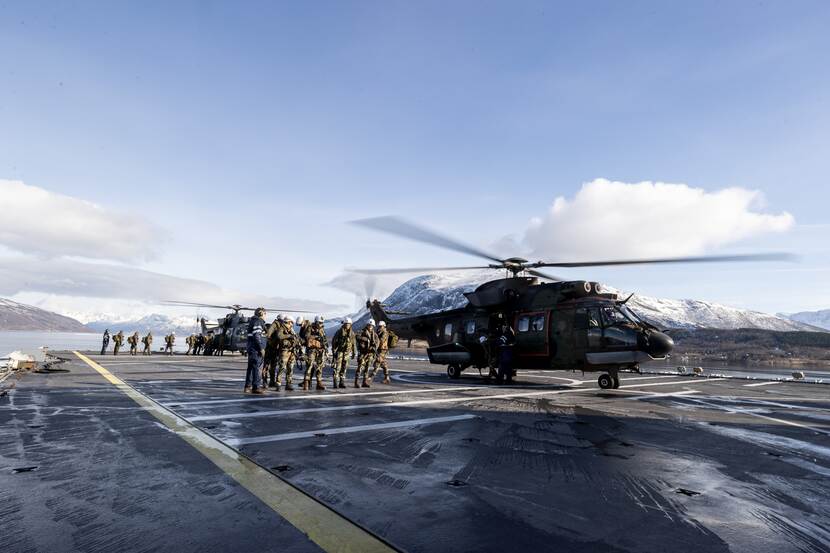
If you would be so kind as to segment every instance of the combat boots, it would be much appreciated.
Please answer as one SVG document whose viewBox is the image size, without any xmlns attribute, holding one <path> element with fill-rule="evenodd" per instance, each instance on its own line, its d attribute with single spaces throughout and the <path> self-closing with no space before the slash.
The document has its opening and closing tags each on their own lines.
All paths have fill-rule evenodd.
<svg viewBox="0 0 830 553">
<path fill-rule="evenodd" d="M 354 388 L 360 388 L 359 380 L 359 376 L 356 374 L 354 382 Z"/>
<path fill-rule="evenodd" d="M 389 376 L 387 376 L 389 375 L 385 376 L 382 382 L 384 384 L 391 384 L 391 382 Z"/>
<path fill-rule="evenodd" d="M 309 389 L 309 381 L 306 379 L 303 380 L 302 389 L 304 391 L 308 391 Z"/>
<path fill-rule="evenodd" d="M 370 388 L 371 386 L 370 381 L 366 378 L 364 377 L 362 384 L 362 387 L 366 388 Z"/>
<path fill-rule="evenodd" d="M 250 386 L 245 386 L 244 388 L 244 392 L 242 393 L 251 393 L 252 389 L 252 387 Z"/>
<path fill-rule="evenodd" d="M 285 389 L 287 391 L 292 391 L 294 390 L 293 383 L 290 381 L 289 380 L 286 384 Z"/>
<path fill-rule="evenodd" d="M 339 388 L 345 389 L 346 387 L 345 382 L 343 378 L 341 378 L 339 384 Z"/>
<path fill-rule="evenodd" d="M 334 375 L 333 378 L 333 383 L 332 387 L 333 389 L 337 389 L 338 387 L 338 380 L 336 375 Z"/>
<path fill-rule="evenodd" d="M 318 391 L 323 391 L 326 389 L 321 380 L 317 380 L 316 389 Z"/>
</svg>

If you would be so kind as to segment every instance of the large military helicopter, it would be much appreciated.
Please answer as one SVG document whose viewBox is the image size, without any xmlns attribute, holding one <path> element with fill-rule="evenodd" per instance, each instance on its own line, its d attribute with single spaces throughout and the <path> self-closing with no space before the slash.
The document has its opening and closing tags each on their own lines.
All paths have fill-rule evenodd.
<svg viewBox="0 0 830 553">
<path fill-rule="evenodd" d="M 652 264 L 787 260 L 793 256 L 779 253 L 571 262 L 533 262 L 517 257 L 503 259 L 400 218 L 389 216 L 353 221 L 356 225 L 486 259 L 489 263 L 482 266 L 405 268 L 399 269 L 348 269 L 368 275 L 485 269 L 505 270 L 510 276 L 487 282 L 465 295 L 469 303 L 462 308 L 411 317 L 392 318 L 377 299 L 366 303 L 374 319 L 385 321 L 401 338 L 427 340 L 429 362 L 446 366 L 449 378 L 459 378 L 465 369 L 471 367 L 492 369 L 494 362 L 494 338 L 505 323 L 515 332 L 512 363 L 516 369 L 561 369 L 599 372 L 598 385 L 604 389 L 620 387 L 619 372 L 626 370 L 638 371 L 641 362 L 666 358 L 674 346 L 672 338 L 634 313 L 626 304 L 628 300 L 606 291 L 596 281 L 567 281 L 537 270 L 546 267 L 585 267 Z"/>
<path fill-rule="evenodd" d="M 223 309 L 231 311 L 226 315 L 217 319 L 217 323 L 209 323 L 204 316 L 199 319 L 202 334 L 210 339 L 204 351 L 204 355 L 210 355 L 215 352 L 222 353 L 226 351 L 246 353 L 247 349 L 247 325 L 250 319 L 239 312 L 248 311 L 253 312 L 256 308 L 242 306 L 238 304 L 230 305 L 219 305 L 180 301 L 163 301 L 164 305 L 180 307 L 189 307 Z M 309 313 L 309 311 L 282 309 L 274 309 L 265 307 L 267 312 L 276 313 Z"/>
</svg>

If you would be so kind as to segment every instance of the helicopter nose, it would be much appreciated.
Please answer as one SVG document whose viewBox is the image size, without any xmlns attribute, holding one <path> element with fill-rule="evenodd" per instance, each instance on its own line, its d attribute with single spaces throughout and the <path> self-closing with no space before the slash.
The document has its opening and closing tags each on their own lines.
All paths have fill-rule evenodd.
<svg viewBox="0 0 830 553">
<path fill-rule="evenodd" d="M 653 331 L 649 333 L 646 348 L 647 353 L 653 357 L 658 358 L 664 357 L 674 349 L 674 342 L 672 338 L 666 334 L 658 331 Z"/>
</svg>

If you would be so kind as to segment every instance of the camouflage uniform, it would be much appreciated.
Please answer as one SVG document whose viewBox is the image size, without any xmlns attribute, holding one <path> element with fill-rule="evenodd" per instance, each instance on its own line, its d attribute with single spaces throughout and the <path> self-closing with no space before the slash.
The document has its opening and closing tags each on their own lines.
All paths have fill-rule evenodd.
<svg viewBox="0 0 830 553">
<path fill-rule="evenodd" d="M 324 327 L 322 323 L 315 322 L 309 328 L 307 332 L 305 341 L 307 364 L 304 376 L 303 387 L 304 390 L 309 390 L 312 373 L 316 378 L 317 381 L 316 390 L 324 390 L 325 388 L 322 382 L 322 371 L 325 359 L 328 343 Z"/>
<path fill-rule="evenodd" d="M 139 338 L 138 332 L 136 332 L 127 338 L 127 340 L 130 346 L 129 355 L 133 356 L 137 355 L 137 349 Z"/>
<path fill-rule="evenodd" d="M 279 389 L 283 374 L 285 374 L 286 390 L 293 391 L 293 373 L 296 356 L 295 351 L 299 340 L 294 331 L 293 321 L 285 320 L 276 331 L 277 340 L 279 347 L 278 360 L 279 366 L 276 377 L 276 388 Z"/>
<path fill-rule="evenodd" d="M 143 355 L 151 355 L 152 343 L 153 339 L 152 335 L 149 331 L 148 333 L 142 340 L 143 345 L 144 343 Z"/>
<path fill-rule="evenodd" d="M 367 325 L 363 330 L 357 339 L 358 349 L 358 365 L 355 374 L 354 388 L 361 387 L 359 383 L 359 378 L 362 374 L 363 380 L 363 387 L 370 387 L 367 377 L 367 373 L 374 359 L 378 344 L 378 339 L 373 325 Z"/>
<path fill-rule="evenodd" d="M 204 337 L 200 332 L 198 335 L 194 335 L 194 340 L 193 355 L 200 355 L 202 351 L 202 348 L 204 344 Z"/>
<path fill-rule="evenodd" d="M 186 352 L 185 355 L 190 355 L 193 349 L 195 340 L 195 336 L 193 335 L 189 335 L 186 339 L 186 343 L 188 347 Z"/>
<path fill-rule="evenodd" d="M 278 353 L 279 345 L 277 337 L 277 329 L 281 322 L 275 319 L 267 328 L 265 333 L 266 341 L 266 345 L 264 353 L 263 372 L 269 375 L 267 380 L 270 387 L 276 386 L 275 379 L 275 371 L 278 361 Z"/>
<path fill-rule="evenodd" d="M 165 337 L 165 352 L 169 355 L 173 355 L 173 346 L 175 342 L 175 335 L 171 333 Z"/>
<path fill-rule="evenodd" d="M 388 384 L 390 383 L 387 357 L 389 346 L 389 341 L 390 335 L 386 326 L 382 324 L 377 331 L 378 345 L 374 362 L 373 367 L 369 374 L 368 378 L 370 382 L 372 381 L 379 368 L 383 369 L 384 378 L 383 383 Z"/>
<path fill-rule="evenodd" d="M 117 356 L 123 343 L 124 336 L 122 331 L 120 331 L 115 335 L 113 336 L 114 350 L 113 354 Z"/>
<path fill-rule="evenodd" d="M 346 388 L 344 381 L 350 357 L 354 360 L 356 348 L 355 341 L 355 335 L 349 322 L 341 326 L 333 337 L 332 341 L 333 369 L 333 387 Z"/>
<path fill-rule="evenodd" d="M 299 343 L 295 351 L 295 353 L 297 368 L 304 373 L 307 366 L 307 357 L 305 349 L 306 341 L 311 324 L 310 321 L 305 320 L 300 324 L 298 332 Z"/>
</svg>

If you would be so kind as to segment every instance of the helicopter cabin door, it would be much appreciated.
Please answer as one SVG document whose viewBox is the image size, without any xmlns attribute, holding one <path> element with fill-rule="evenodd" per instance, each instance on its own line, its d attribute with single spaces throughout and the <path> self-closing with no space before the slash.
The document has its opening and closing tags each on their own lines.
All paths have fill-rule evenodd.
<svg viewBox="0 0 830 553">
<path fill-rule="evenodd" d="M 548 329 L 551 315 L 546 311 L 533 311 L 515 313 L 514 326 L 516 338 L 514 350 L 514 357 L 519 367 L 546 367 L 548 363 L 549 345 L 548 338 L 549 334 Z"/>
</svg>

